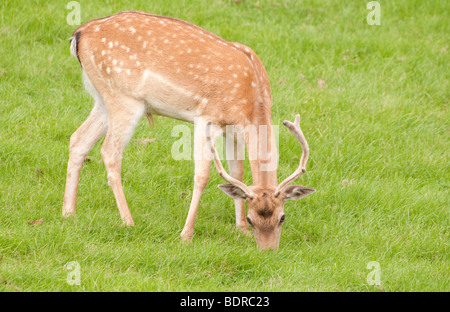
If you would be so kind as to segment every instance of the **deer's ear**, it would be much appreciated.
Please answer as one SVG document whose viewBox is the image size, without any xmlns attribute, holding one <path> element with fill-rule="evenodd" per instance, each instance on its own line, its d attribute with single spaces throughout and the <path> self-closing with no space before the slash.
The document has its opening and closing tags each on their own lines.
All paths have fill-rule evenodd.
<svg viewBox="0 0 450 312">
<path fill-rule="evenodd" d="M 299 185 L 291 185 L 287 187 L 283 190 L 283 194 L 282 194 L 286 201 L 287 200 L 297 200 L 307 196 L 311 194 L 316 191 L 314 188 L 311 188 Z"/>
<path fill-rule="evenodd" d="M 221 184 L 217 186 L 225 193 L 232 198 L 237 199 L 246 199 L 246 196 L 244 192 L 242 189 L 234 185 L 230 184 Z"/>
</svg>

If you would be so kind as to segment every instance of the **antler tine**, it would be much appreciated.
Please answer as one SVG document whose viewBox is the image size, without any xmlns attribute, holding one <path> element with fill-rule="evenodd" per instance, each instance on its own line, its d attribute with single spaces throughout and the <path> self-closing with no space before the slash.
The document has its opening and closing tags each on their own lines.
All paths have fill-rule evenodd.
<svg viewBox="0 0 450 312">
<path fill-rule="evenodd" d="M 287 185 L 298 178 L 302 174 L 306 171 L 306 165 L 309 155 L 309 148 L 305 137 L 300 127 L 300 116 L 301 115 L 297 114 L 293 123 L 287 120 L 283 121 L 283 125 L 285 125 L 297 139 L 302 147 L 302 154 L 298 168 L 288 177 L 282 182 L 278 186 L 277 191 L 276 189 L 275 196 L 277 197 Z"/>
<path fill-rule="evenodd" d="M 252 199 L 255 197 L 255 194 L 242 182 L 232 177 L 227 173 L 223 167 L 216 149 L 215 148 L 214 144 L 211 139 L 211 128 L 212 122 L 208 121 L 206 125 L 206 136 L 207 144 L 209 144 L 214 158 L 214 163 L 217 170 L 219 174 L 223 179 L 229 183 L 238 187 L 244 192 L 246 196 Z"/>
</svg>

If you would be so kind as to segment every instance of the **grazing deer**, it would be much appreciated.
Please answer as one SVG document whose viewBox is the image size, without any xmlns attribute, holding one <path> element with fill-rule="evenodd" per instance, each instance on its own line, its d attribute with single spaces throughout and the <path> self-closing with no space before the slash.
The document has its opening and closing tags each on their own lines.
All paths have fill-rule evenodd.
<svg viewBox="0 0 450 312">
<path fill-rule="evenodd" d="M 302 148 L 302 155 L 298 169 L 282 183 L 277 183 L 277 153 L 271 118 L 272 100 L 268 76 L 259 58 L 249 47 L 236 43 L 231 43 L 197 26 L 181 20 L 134 11 L 127 11 L 91 21 L 77 28 L 71 38 L 71 52 L 81 64 L 85 86 L 96 102 L 87 120 L 71 136 L 65 193 L 62 214 L 67 217 L 74 214 L 81 167 L 89 151 L 98 140 L 106 135 L 101 151 L 101 155 L 107 171 L 108 182 L 114 194 L 121 217 L 128 226 L 134 224 L 126 201 L 121 182 L 121 163 L 123 152 L 142 116 L 146 115 L 151 123 L 153 114 L 194 122 L 194 149 L 196 154 L 195 163 L 194 190 L 186 222 L 180 237 L 188 241 L 193 237 L 195 220 L 201 195 L 207 183 L 210 174 L 211 154 L 219 174 L 230 184 L 219 185 L 220 189 L 235 200 L 236 226 L 244 232 L 249 233 L 247 222 L 252 228 L 259 249 L 274 249 L 278 247 L 282 225 L 285 219 L 283 208 L 285 201 L 299 199 L 313 193 L 314 189 L 298 185 L 288 185 L 304 172 L 309 153 L 308 145 L 300 128 L 298 114 L 294 123 L 283 122 L 297 138 Z M 269 157 L 261 157 L 260 152 L 250 163 L 254 186 L 248 186 L 243 183 L 244 160 L 231 157 L 228 161 L 230 175 L 224 170 L 215 147 L 215 142 L 227 125 L 256 126 L 257 145 L 267 145 Z M 254 139 L 247 133 L 244 140 L 235 140 L 231 146 L 233 154 L 244 145 L 249 149 Z M 262 126 L 268 126 L 264 134 L 259 130 Z M 246 217 L 244 201 L 248 206 L 248 213 Z"/>
</svg>

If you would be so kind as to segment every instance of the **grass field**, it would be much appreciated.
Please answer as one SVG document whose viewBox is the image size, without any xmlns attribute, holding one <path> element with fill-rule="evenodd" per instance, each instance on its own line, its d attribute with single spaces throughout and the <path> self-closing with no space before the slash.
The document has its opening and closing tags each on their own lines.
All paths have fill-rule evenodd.
<svg viewBox="0 0 450 312">
<path fill-rule="evenodd" d="M 69 53 L 69 38 L 76 26 L 67 24 L 67 1 L 3 1 L 0 5 L 0 291 L 450 291 L 449 230 L 449 60 L 450 6 L 448 1 L 381 1 L 381 25 L 367 25 L 367 1 L 353 1 L 247 0 L 238 3 L 228 0 L 81 1 L 81 23 L 124 10 L 138 10 L 185 19 L 230 40 L 251 46 L 264 63 L 270 78 L 274 100 L 273 123 L 277 125 L 299 113 L 302 117 L 302 128 L 312 149 L 307 171 L 297 182 L 317 189 L 316 193 L 298 202 L 288 202 L 285 207 L 286 219 L 278 252 L 258 252 L 254 240 L 240 234 L 235 228 L 233 201 L 216 187 L 222 180 L 214 169 L 201 201 L 192 244 L 184 245 L 179 238 L 187 214 L 192 192 L 194 167 L 192 161 L 176 161 L 171 156 L 171 146 L 178 139 L 171 136 L 172 128 L 182 122 L 156 116 L 154 129 L 143 119 L 126 150 L 122 168 L 124 189 L 136 225 L 130 228 L 122 225 L 100 154 L 101 141 L 95 146 L 82 170 L 76 216 L 65 220 L 61 215 L 70 136 L 88 116 L 93 102 L 82 86 L 80 65 Z M 298 144 L 286 128 L 280 127 L 280 157 L 278 175 L 281 180 L 296 168 L 301 153 Z M 79 262 L 81 285 L 68 285 L 66 263 Z M 381 285 L 371 285 L 368 264 L 373 260 L 379 264 Z M 244 182 L 251 185 L 251 174 L 247 163 Z M 156 138 L 155 142 L 143 145 L 143 138 Z M 43 219 L 42 224 L 28 224 Z"/>
</svg>

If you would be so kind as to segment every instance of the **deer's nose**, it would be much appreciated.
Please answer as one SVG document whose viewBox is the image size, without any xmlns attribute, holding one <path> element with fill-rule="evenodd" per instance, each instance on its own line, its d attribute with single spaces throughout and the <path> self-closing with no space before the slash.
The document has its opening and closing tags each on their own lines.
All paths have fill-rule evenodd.
<svg viewBox="0 0 450 312">
<path fill-rule="evenodd" d="M 258 250 L 261 251 L 274 251 L 278 250 L 278 243 L 274 244 L 269 244 L 261 245 L 263 244 L 258 244 Z"/>
</svg>

